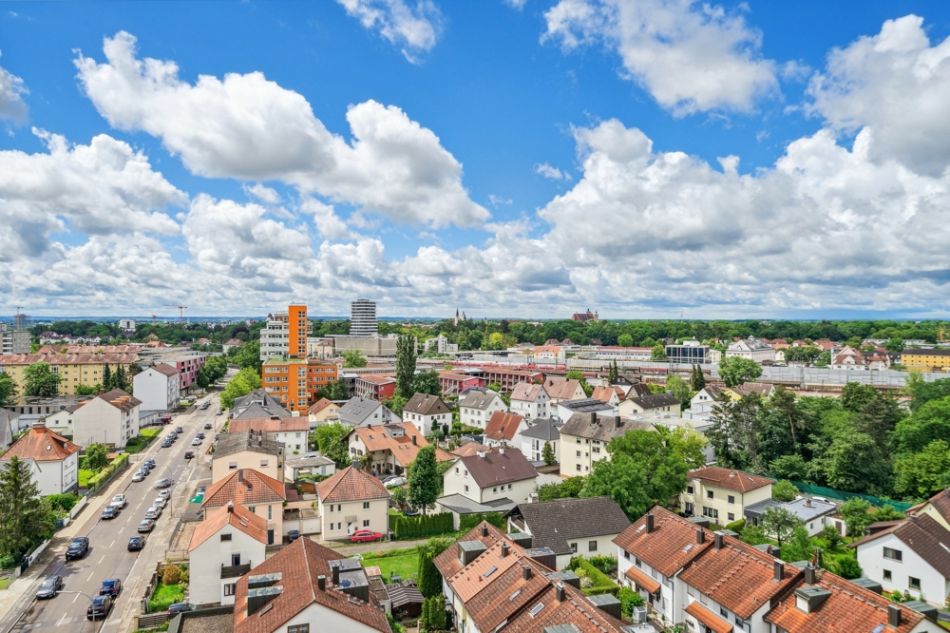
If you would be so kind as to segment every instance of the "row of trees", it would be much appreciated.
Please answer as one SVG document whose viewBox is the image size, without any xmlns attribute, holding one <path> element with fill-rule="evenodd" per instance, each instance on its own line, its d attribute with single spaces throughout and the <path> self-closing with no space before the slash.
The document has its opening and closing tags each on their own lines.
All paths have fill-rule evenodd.
<svg viewBox="0 0 950 633">
<path fill-rule="evenodd" d="M 222 392 L 220 398 L 222 408 L 229 408 L 233 407 L 235 399 L 248 394 L 261 386 L 261 379 L 259 373 L 251 368 L 243 368 L 228 383 Z"/>
<path fill-rule="evenodd" d="M 188 344 L 205 337 L 214 343 L 220 344 L 235 338 L 244 342 L 259 339 L 259 331 L 264 325 L 263 321 L 252 322 L 249 326 L 243 321 L 227 324 L 211 325 L 207 323 L 174 321 L 158 323 L 138 322 L 136 330 L 131 336 L 119 329 L 115 322 L 99 322 L 88 320 L 57 321 L 50 324 L 37 324 L 31 328 L 31 334 L 37 339 L 43 332 L 52 332 L 69 337 L 99 338 L 108 343 L 144 342 L 154 338 L 170 344 Z"/>
<path fill-rule="evenodd" d="M 0 556 L 10 563 L 17 563 L 23 555 L 52 534 L 55 528 L 56 516 L 49 504 L 40 498 L 37 485 L 32 475 L 29 463 L 14 456 L 0 468 Z"/>
<path fill-rule="evenodd" d="M 209 356 L 204 364 L 197 374 L 196 381 L 199 387 L 205 389 L 214 384 L 226 375 L 228 368 L 228 358 L 224 356 Z"/>
</svg>

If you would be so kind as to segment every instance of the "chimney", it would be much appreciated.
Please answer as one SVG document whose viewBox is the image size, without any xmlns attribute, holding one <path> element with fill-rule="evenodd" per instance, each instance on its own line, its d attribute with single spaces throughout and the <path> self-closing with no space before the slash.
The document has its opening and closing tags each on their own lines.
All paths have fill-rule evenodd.
<svg viewBox="0 0 950 633">
<path fill-rule="evenodd" d="M 565 598 L 565 591 L 564 587 L 562 583 L 558 583 L 556 586 L 556 600 L 559 602 L 563 602 Z M 899 619 L 899 614 L 898 617 Z"/>
<path fill-rule="evenodd" d="M 646 523 L 646 532 L 651 534 L 654 530 L 654 516 L 651 514 L 647 514 L 645 519 Z"/>
<path fill-rule="evenodd" d="M 417 439 L 415 435 L 412 435 L 411 437 L 412 443 L 413 445 L 417 445 Z"/>
<path fill-rule="evenodd" d="M 227 512 L 229 513 L 233 513 L 234 509 L 234 505 L 232 500 L 229 500 L 227 504 Z"/>
<path fill-rule="evenodd" d="M 598 420 L 597 421 L 597 416 L 595 412 L 591 412 L 589 415 L 589 420 L 590 424 L 597 424 Z"/>
<path fill-rule="evenodd" d="M 244 483 L 244 473 L 243 469 L 239 469 L 238 471 L 237 478 L 239 483 Z"/>
<path fill-rule="evenodd" d="M 773 560 L 773 576 L 774 580 L 779 581 L 783 580 L 784 566 L 784 562 L 780 560 Z"/>
<path fill-rule="evenodd" d="M 522 576 L 524 581 L 530 580 L 532 576 L 532 571 L 530 567 L 523 567 L 523 571 Z"/>
<path fill-rule="evenodd" d="M 720 550 L 723 545 L 723 532 L 717 531 L 714 535 L 714 546 L 715 550 Z"/>
<path fill-rule="evenodd" d="M 503 445 L 499 447 L 498 451 L 499 455 L 504 455 L 505 453 L 505 449 L 504 445 Z"/>
<path fill-rule="evenodd" d="M 804 568 L 804 581 L 806 585 L 811 585 L 815 584 L 816 580 L 816 571 L 814 567 L 810 564 Z"/>
<path fill-rule="evenodd" d="M 892 604 L 888 606 L 888 624 L 893 627 L 897 627 L 900 626 L 902 620 L 901 615 L 901 610 L 899 606 Z"/>
<path fill-rule="evenodd" d="M 509 545 L 506 543 L 502 543 L 500 555 L 500 559 L 506 557 L 509 553 Z"/>
<path fill-rule="evenodd" d="M 614 418 L 615 428 L 619 428 L 622 426 L 621 417 L 617 414 Z"/>
<path fill-rule="evenodd" d="M 705 530 L 701 527 L 697 527 L 696 532 L 696 544 L 703 544 L 705 541 Z"/>
<path fill-rule="evenodd" d="M 482 524 L 480 532 L 482 537 L 486 537 L 488 536 L 488 532 L 487 525 Z"/>
<path fill-rule="evenodd" d="M 340 566 L 335 564 L 332 568 L 332 584 L 335 586 L 339 586 L 340 582 Z"/>
<path fill-rule="evenodd" d="M 806 498 L 804 502 L 804 506 L 808 508 L 811 508 L 812 506 L 812 502 L 811 498 Z"/>
<path fill-rule="evenodd" d="M 318 588 L 321 592 L 326 590 L 326 576 L 321 574 L 322 575 L 318 575 L 317 580 Z"/>
</svg>

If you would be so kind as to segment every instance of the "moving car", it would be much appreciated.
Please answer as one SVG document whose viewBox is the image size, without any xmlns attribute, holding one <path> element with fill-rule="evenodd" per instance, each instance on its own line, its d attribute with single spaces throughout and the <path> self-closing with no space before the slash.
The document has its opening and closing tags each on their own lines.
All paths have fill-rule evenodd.
<svg viewBox="0 0 950 633">
<path fill-rule="evenodd" d="M 136 535 L 129 538 L 128 545 L 127 547 L 128 551 L 139 551 L 143 549 L 146 542 L 147 537 L 143 535 Z"/>
<path fill-rule="evenodd" d="M 99 519 L 106 520 L 110 520 L 116 518 L 119 514 L 119 509 L 112 505 L 109 505 L 103 509 Z"/>
<path fill-rule="evenodd" d="M 354 532 L 351 536 L 351 542 L 355 543 L 372 542 L 380 540 L 385 536 L 381 533 L 366 529 L 361 529 Z"/>
<path fill-rule="evenodd" d="M 83 537 L 74 537 L 70 542 L 67 548 L 65 555 L 66 560 L 68 561 L 85 557 L 89 549 L 89 541 L 88 537 Z"/>
<path fill-rule="evenodd" d="M 166 478 L 162 478 L 157 481 L 155 485 L 155 489 L 162 489 L 171 487 L 175 483 L 170 479 Z"/>
<path fill-rule="evenodd" d="M 92 600 L 90 605 L 87 609 L 86 617 L 90 620 L 105 619 L 111 611 L 113 604 L 112 598 L 107 595 L 101 595 L 96 597 Z"/>
<path fill-rule="evenodd" d="M 144 463 L 148 466 L 150 470 L 156 467 L 157 463 L 155 459 L 153 458 L 149 458 L 144 461 Z"/>
<path fill-rule="evenodd" d="M 120 493 L 115 495 L 114 496 L 110 504 L 115 506 L 120 509 L 124 509 L 127 504 L 127 499 L 125 494 Z"/>
<path fill-rule="evenodd" d="M 64 586 L 63 578 L 59 575 L 52 575 L 45 578 L 37 590 L 36 595 L 36 599 L 49 599 L 55 597 Z"/>
<path fill-rule="evenodd" d="M 117 597 L 122 592 L 122 581 L 117 578 L 103 580 L 99 591 L 99 595 L 107 595 L 113 598 Z"/>
<path fill-rule="evenodd" d="M 184 455 L 184 459 L 188 460 L 189 459 L 193 459 L 194 457 L 194 452 L 189 450 L 190 451 L 186 451 Z"/>
<path fill-rule="evenodd" d="M 143 519 L 139 524 L 137 530 L 140 533 L 147 533 L 151 532 L 154 527 L 155 523 L 154 519 Z"/>
<path fill-rule="evenodd" d="M 171 604 L 168 608 L 168 612 L 172 615 L 188 611 L 192 611 L 194 607 L 190 603 L 186 602 L 179 602 Z"/>
</svg>

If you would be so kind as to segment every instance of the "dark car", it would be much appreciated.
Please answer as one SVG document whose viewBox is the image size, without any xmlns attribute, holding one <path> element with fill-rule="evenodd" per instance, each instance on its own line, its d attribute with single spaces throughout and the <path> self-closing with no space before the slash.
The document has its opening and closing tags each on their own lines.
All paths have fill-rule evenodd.
<svg viewBox="0 0 950 633">
<path fill-rule="evenodd" d="M 290 530 L 287 534 L 288 542 L 292 542 L 298 539 L 301 535 L 299 530 L 293 529 L 295 530 Z"/>
<path fill-rule="evenodd" d="M 183 429 L 184 430 L 182 426 L 177 426 L 175 430 L 176 433 L 183 433 Z"/>
<path fill-rule="evenodd" d="M 213 427 L 211 423 L 206 423 L 203 428 L 206 430 L 211 430 Z"/>
<path fill-rule="evenodd" d="M 119 509 L 111 505 L 104 508 L 100 516 L 100 519 L 105 520 L 110 520 L 116 518 L 119 514 Z"/>
<path fill-rule="evenodd" d="M 89 541 L 88 537 L 74 537 L 70 542 L 67 548 L 65 555 L 66 560 L 81 559 L 87 555 L 89 548 Z"/>
<path fill-rule="evenodd" d="M 112 579 L 103 580 L 99 592 L 99 596 L 107 595 L 113 598 L 117 597 L 122 592 L 122 581 L 116 577 Z"/>
<path fill-rule="evenodd" d="M 146 542 L 146 536 L 142 535 L 136 535 L 129 538 L 128 545 L 127 547 L 128 551 L 139 551 L 143 549 Z"/>
<path fill-rule="evenodd" d="M 165 439 L 160 446 L 163 448 L 169 448 L 173 445 L 173 441 Z"/>
<path fill-rule="evenodd" d="M 196 438 L 203 440 L 207 437 L 206 436 L 203 432 L 199 432 L 196 434 Z"/>
<path fill-rule="evenodd" d="M 168 608 L 168 612 L 172 615 L 193 610 L 194 607 L 188 602 L 179 602 L 171 604 Z"/>
<path fill-rule="evenodd" d="M 189 460 L 194 458 L 194 452 L 189 450 L 190 451 L 186 451 L 184 455 L 184 459 Z"/>
<path fill-rule="evenodd" d="M 111 611 L 113 604 L 112 598 L 107 595 L 101 595 L 96 597 L 92 600 L 90 605 L 87 609 L 86 617 L 90 620 L 105 619 Z"/>
<path fill-rule="evenodd" d="M 52 575 L 46 577 L 36 592 L 36 599 L 49 599 L 55 597 L 64 585 L 62 576 L 56 575 Z"/>
<path fill-rule="evenodd" d="M 144 461 L 144 463 L 148 465 L 150 469 L 155 468 L 157 464 L 156 460 L 153 458 L 149 458 Z"/>
</svg>

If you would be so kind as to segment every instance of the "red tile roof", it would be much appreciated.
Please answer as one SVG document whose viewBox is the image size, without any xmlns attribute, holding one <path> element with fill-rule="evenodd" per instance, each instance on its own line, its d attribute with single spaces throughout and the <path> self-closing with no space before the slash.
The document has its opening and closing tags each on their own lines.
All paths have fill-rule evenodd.
<svg viewBox="0 0 950 633">
<path fill-rule="evenodd" d="M 486 548 L 505 538 L 503 532 L 488 522 L 483 521 L 460 538 L 456 542 L 471 541 L 479 541 L 485 544 Z M 463 566 L 458 555 L 458 549 L 457 545 L 452 545 L 433 559 L 434 564 L 444 578 L 448 578 L 456 574 Z"/>
<path fill-rule="evenodd" d="M 570 400 L 579 397 L 583 397 L 583 391 L 579 381 L 575 379 L 550 378 L 544 382 L 544 388 L 548 395 L 553 400 Z"/>
<path fill-rule="evenodd" d="M 143 403 L 133 396 L 120 389 L 114 389 L 100 394 L 97 397 L 104 400 L 113 406 L 124 411 L 130 411 Z"/>
<path fill-rule="evenodd" d="M 367 473 L 352 466 L 348 467 L 337 472 L 317 485 L 317 494 L 322 502 L 341 502 L 368 500 L 390 497 L 389 493 L 378 479 Z"/>
<path fill-rule="evenodd" d="M 393 383 L 395 382 L 395 378 L 388 376 L 369 374 L 357 376 L 357 381 L 362 381 L 377 385 L 383 385 Z"/>
<path fill-rule="evenodd" d="M 523 417 L 519 414 L 502 411 L 495 411 L 490 418 L 486 425 L 485 432 L 485 437 L 499 441 L 511 441 L 517 433 L 519 427 L 523 421 Z"/>
<path fill-rule="evenodd" d="M 478 442 L 471 441 L 473 442 L 468 442 L 451 451 L 451 454 L 460 457 L 475 455 L 478 452 L 486 452 L 490 450 L 490 448 Z"/>
<path fill-rule="evenodd" d="M 693 617 L 710 629 L 715 633 L 731 633 L 733 630 L 733 626 L 721 617 L 699 603 L 694 601 L 686 607 L 685 612 Z"/>
<path fill-rule="evenodd" d="M 332 584 L 332 571 L 328 561 L 344 559 L 344 556 L 307 538 L 300 538 L 240 578 L 236 585 L 233 627 L 233 633 L 271 633 L 278 630 L 294 617 L 314 603 L 334 611 L 352 620 L 378 631 L 389 633 L 390 629 L 386 616 L 378 606 L 364 602 L 347 594 Z M 252 576 L 281 573 L 280 585 L 282 590 L 279 595 L 253 614 L 247 615 L 248 589 L 248 578 Z M 326 577 L 326 590 L 319 590 L 317 578 L 321 575 Z"/>
<path fill-rule="evenodd" d="M 397 463 L 406 468 L 415 460 L 420 449 L 430 445 L 414 424 L 409 421 L 395 424 L 359 427 L 353 431 L 369 452 L 390 452 Z M 453 459 L 452 455 L 440 448 L 436 447 L 436 461 L 449 461 Z M 401 434 L 397 431 L 394 437 L 393 430 L 401 430 Z"/>
<path fill-rule="evenodd" d="M 292 432 L 309 432 L 309 418 L 298 416 L 293 417 L 284 417 L 276 419 L 272 418 L 240 418 L 231 420 L 228 429 L 228 433 L 238 433 L 250 431 L 269 433 Z"/>
<path fill-rule="evenodd" d="M 44 426 L 37 425 L 32 427 L 3 454 L 0 460 L 8 460 L 15 456 L 21 459 L 44 462 L 49 461 L 60 461 L 80 451 L 80 446 Z"/>
<path fill-rule="evenodd" d="M 230 525 L 265 545 L 267 544 L 267 521 L 241 505 L 237 504 L 230 507 L 224 506 L 207 509 L 204 520 L 200 521 L 192 535 L 189 547 L 189 552 L 197 548 L 227 525 Z"/>
<path fill-rule="evenodd" d="M 326 408 L 334 404 L 332 401 L 326 398 L 322 398 L 318 400 L 308 408 L 308 414 L 318 414 Z"/>
<path fill-rule="evenodd" d="M 581 591 L 565 583 L 560 584 L 564 589 L 563 600 L 557 600 L 557 587 L 552 583 L 512 619 L 508 623 L 502 630 L 506 633 L 536 633 L 558 625 L 572 625 L 581 633 L 620 633 L 625 630 L 624 624 L 592 604 Z"/>
<path fill-rule="evenodd" d="M 710 546 L 713 536 L 711 532 L 657 505 L 649 512 L 654 518 L 654 528 L 652 532 L 647 532 L 646 527 L 647 515 L 641 517 L 616 537 L 613 542 L 632 555 L 640 559 L 667 577 L 671 577 Z M 697 533 L 702 530 L 704 543 L 697 543 Z"/>
<path fill-rule="evenodd" d="M 625 573 L 625 576 L 636 584 L 638 588 L 643 588 L 649 593 L 653 594 L 660 590 L 661 586 L 660 582 L 650 576 L 633 564 Z"/>
<path fill-rule="evenodd" d="M 744 493 L 773 484 L 775 480 L 734 469 L 711 466 L 691 471 L 688 475 L 688 479 L 701 479 L 707 484 L 716 486 Z"/>
<path fill-rule="evenodd" d="M 162 374 L 169 377 L 177 375 L 179 373 L 177 369 L 170 365 L 163 363 L 159 363 L 155 365 L 154 364 L 153 369 Z"/>
<path fill-rule="evenodd" d="M 227 505 L 228 501 L 237 505 L 254 505 L 262 503 L 282 503 L 286 498 L 285 487 L 283 483 L 254 469 L 239 469 L 229 473 L 228 475 L 214 483 L 208 489 L 202 505 L 207 508 Z"/>
</svg>

